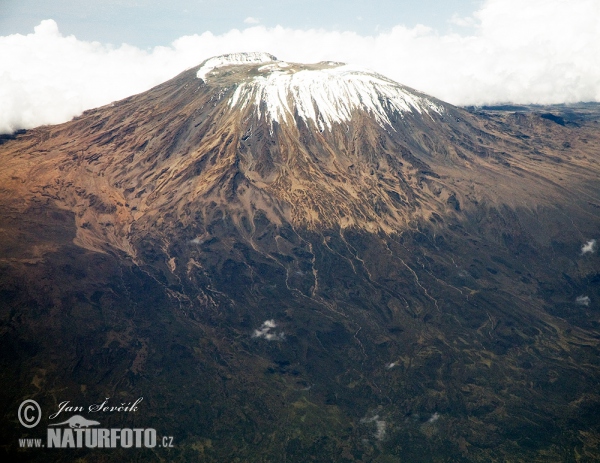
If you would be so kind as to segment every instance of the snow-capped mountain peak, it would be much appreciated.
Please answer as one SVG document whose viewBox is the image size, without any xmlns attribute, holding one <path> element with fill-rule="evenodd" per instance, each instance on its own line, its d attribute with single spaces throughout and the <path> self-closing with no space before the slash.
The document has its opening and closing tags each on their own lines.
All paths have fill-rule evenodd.
<svg viewBox="0 0 600 463">
<path fill-rule="evenodd" d="M 336 62 L 323 62 L 311 65 L 304 65 L 277 60 L 274 56 L 266 53 L 226 55 L 209 60 L 203 64 L 197 73 L 198 78 L 206 79 L 207 74 L 220 67 L 236 65 L 248 65 L 245 78 L 238 82 L 237 87 L 229 101 L 231 107 L 254 107 L 259 117 L 265 116 L 270 123 L 294 123 L 296 115 L 307 124 L 311 120 L 320 130 L 331 129 L 333 124 L 349 121 L 356 110 L 367 110 L 381 126 L 392 126 L 393 113 L 401 116 L 407 112 L 432 115 L 431 113 L 442 114 L 444 110 L 442 105 L 429 98 L 376 73 L 356 67 Z"/>
</svg>

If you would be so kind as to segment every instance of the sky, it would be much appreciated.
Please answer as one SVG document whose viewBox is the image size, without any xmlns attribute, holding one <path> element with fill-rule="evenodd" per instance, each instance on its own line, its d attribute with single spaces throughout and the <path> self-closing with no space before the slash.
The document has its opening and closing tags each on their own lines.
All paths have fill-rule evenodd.
<svg viewBox="0 0 600 463">
<path fill-rule="evenodd" d="M 329 60 L 345 62 L 372 69 L 399 82 L 456 105 L 572 103 L 582 101 L 600 101 L 600 0 L 303 0 L 256 0 L 252 2 L 233 0 L 61 0 L 0 0 L 0 133 L 66 121 L 86 110 L 147 90 L 212 56 L 242 51 L 266 51 L 283 60 L 308 63 Z"/>
<path fill-rule="evenodd" d="M 258 0 L 251 2 L 244 0 L 72 0 L 0 0 L 2 11 L 0 15 L 0 35 L 11 33 L 27 34 L 44 19 L 55 19 L 64 35 L 75 35 L 78 39 L 116 45 L 126 43 L 143 48 L 169 44 L 180 37 L 209 31 L 215 34 L 222 34 L 236 28 L 242 29 L 259 24 L 271 28 L 279 25 L 294 29 L 320 29 L 346 31 L 353 31 L 363 35 L 375 34 L 400 24 L 410 27 L 420 24 L 426 24 L 443 32 L 449 31 L 452 26 L 448 21 L 453 15 L 465 16 L 472 13 L 482 0 Z"/>
</svg>

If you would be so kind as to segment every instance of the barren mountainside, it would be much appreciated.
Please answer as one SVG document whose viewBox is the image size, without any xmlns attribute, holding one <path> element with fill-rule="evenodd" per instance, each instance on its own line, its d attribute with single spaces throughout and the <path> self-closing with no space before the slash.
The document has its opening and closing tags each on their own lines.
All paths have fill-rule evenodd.
<svg viewBox="0 0 600 463">
<path fill-rule="evenodd" d="M 85 113 L 69 123 L 26 131 L 0 145 L 0 353 L 5 452 L 22 460 L 48 461 L 48 452 L 16 450 L 15 443 L 25 433 L 14 416 L 20 402 L 29 397 L 50 408 L 62 400 L 93 403 L 102 397 L 144 397 L 144 406 L 134 421 L 174 434 L 176 448 L 102 454 L 88 450 L 55 451 L 56 462 L 77 456 L 87 461 L 121 461 L 134 455 L 144 461 L 580 461 L 600 459 L 599 396 L 600 263 L 596 241 L 600 234 L 599 108 L 521 110 L 458 108 L 366 70 L 333 62 L 306 65 L 281 61 L 263 52 L 215 57 L 146 92 Z M 118 425 L 107 415 L 102 424 Z"/>
</svg>

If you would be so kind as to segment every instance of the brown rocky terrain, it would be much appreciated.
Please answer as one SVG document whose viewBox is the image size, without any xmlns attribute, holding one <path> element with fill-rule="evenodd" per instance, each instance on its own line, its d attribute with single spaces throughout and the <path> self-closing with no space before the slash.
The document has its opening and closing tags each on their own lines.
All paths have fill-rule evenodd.
<svg viewBox="0 0 600 463">
<path fill-rule="evenodd" d="M 244 62 L 205 63 L 149 91 L 88 112 L 66 124 L 38 128 L 6 138 L 0 148 L 0 321 L 3 446 L 9 457 L 35 461 L 124 461 L 593 461 L 600 458 L 600 394 L 600 264 L 596 242 L 600 233 L 600 111 L 597 106 L 534 108 L 457 108 L 373 74 L 328 63 L 300 66 L 261 55 Z M 145 405 L 135 417 L 100 416 L 103 425 L 152 427 L 175 438 L 174 449 L 98 451 L 17 450 L 17 438 L 41 433 L 19 427 L 15 410 L 29 397 L 51 410 L 61 401 L 96 403 L 107 397 L 133 400 L 143 395 Z"/>
</svg>

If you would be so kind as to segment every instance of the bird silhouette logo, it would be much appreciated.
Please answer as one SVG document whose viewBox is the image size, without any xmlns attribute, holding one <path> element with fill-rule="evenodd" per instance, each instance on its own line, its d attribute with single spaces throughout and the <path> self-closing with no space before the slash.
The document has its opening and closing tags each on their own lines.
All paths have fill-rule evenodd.
<svg viewBox="0 0 600 463">
<path fill-rule="evenodd" d="M 72 428 L 87 428 L 91 426 L 99 425 L 100 423 L 96 421 L 92 420 L 88 420 L 80 415 L 75 415 L 63 422 L 54 424 L 50 424 L 49 426 L 58 426 L 68 424 Z"/>
</svg>

